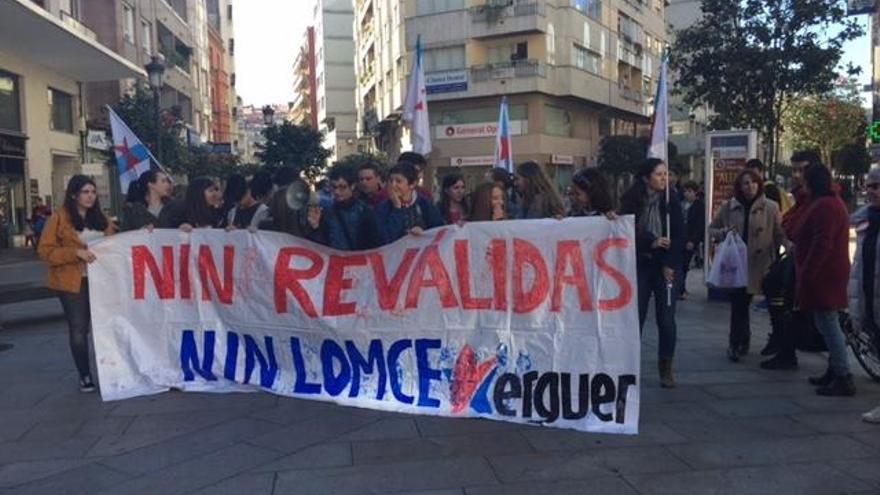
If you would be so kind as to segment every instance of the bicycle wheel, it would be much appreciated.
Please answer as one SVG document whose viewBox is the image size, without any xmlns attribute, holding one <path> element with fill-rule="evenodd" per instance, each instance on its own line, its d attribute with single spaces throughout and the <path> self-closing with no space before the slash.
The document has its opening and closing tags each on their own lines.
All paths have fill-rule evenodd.
<svg viewBox="0 0 880 495">
<path fill-rule="evenodd" d="M 857 360 L 865 371 L 876 381 L 880 381 L 880 350 L 876 347 L 872 334 L 862 329 L 856 330 L 847 313 L 841 311 L 840 316 L 840 322 L 848 344 L 851 348 Z"/>
</svg>

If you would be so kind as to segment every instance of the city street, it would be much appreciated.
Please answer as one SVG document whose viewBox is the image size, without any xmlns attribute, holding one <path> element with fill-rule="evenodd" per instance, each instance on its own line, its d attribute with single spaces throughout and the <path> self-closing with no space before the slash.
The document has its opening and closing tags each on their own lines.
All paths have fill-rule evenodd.
<svg viewBox="0 0 880 495">
<path fill-rule="evenodd" d="M 656 376 L 656 329 L 649 323 L 643 348 L 641 424 L 639 436 L 602 435 L 481 420 L 449 419 L 386 413 L 272 396 L 264 393 L 219 395 L 175 392 L 119 402 L 102 403 L 99 395 L 79 393 L 58 302 L 45 300 L 2 307 L 6 329 L 0 339 L 16 346 L 0 356 L 0 494 L 363 494 L 479 495 L 549 494 L 867 494 L 880 492 L 880 427 L 861 422 L 859 414 L 880 403 L 880 384 L 872 383 L 858 367 L 856 398 L 818 398 L 804 378 L 824 371 L 824 356 L 802 354 L 799 372 L 765 372 L 756 367 L 768 326 L 766 313 L 753 312 L 753 354 L 736 364 L 725 358 L 728 305 L 708 302 L 700 292 L 679 306 L 678 389 L 660 390 Z M 696 289 L 701 272 L 694 272 L 690 288 Z"/>
</svg>

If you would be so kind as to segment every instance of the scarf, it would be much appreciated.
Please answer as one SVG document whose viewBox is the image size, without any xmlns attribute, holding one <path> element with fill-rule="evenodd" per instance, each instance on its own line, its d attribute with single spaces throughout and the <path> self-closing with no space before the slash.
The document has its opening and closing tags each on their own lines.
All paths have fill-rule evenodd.
<svg viewBox="0 0 880 495">
<path fill-rule="evenodd" d="M 663 237 L 664 233 L 663 225 L 663 221 L 661 213 L 661 203 L 663 198 L 663 194 L 656 192 L 649 192 L 646 202 L 641 215 L 638 221 L 638 227 L 644 231 L 649 233 L 655 238 Z"/>
</svg>

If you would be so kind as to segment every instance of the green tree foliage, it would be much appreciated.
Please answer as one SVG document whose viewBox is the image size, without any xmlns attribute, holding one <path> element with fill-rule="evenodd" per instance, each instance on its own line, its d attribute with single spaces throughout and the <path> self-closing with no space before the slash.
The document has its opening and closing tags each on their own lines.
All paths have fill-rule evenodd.
<svg viewBox="0 0 880 495">
<path fill-rule="evenodd" d="M 845 17 L 845 0 L 702 0 L 701 7 L 703 16 L 699 22 L 677 33 L 671 56 L 673 69 L 678 71 L 679 91 L 689 105 L 708 104 L 716 114 L 711 123 L 714 128 L 756 128 L 768 145 L 769 162 L 776 163 L 779 139 L 787 104 L 796 96 L 826 93 L 832 89 L 843 50 L 843 44 L 862 35 L 862 29 L 854 19 Z M 854 75 L 858 70 L 848 67 L 847 71 Z"/>
<path fill-rule="evenodd" d="M 323 134 L 307 126 L 299 126 L 288 121 L 267 127 L 262 132 L 266 143 L 257 143 L 259 150 L 256 155 L 264 164 L 274 168 L 282 166 L 290 166 L 295 168 L 306 178 L 313 180 L 322 174 L 326 166 L 326 161 L 331 155 L 331 151 L 323 147 Z"/>
<path fill-rule="evenodd" d="M 814 149 L 820 152 L 824 164 L 834 164 L 833 158 L 834 154 L 845 147 L 860 142 L 863 150 L 867 125 L 865 112 L 858 102 L 848 101 L 830 94 L 823 96 L 802 98 L 792 102 L 783 122 L 786 128 L 785 137 L 795 149 Z"/>
<path fill-rule="evenodd" d="M 601 142 L 598 163 L 599 167 L 606 173 L 613 176 L 621 176 L 634 173 L 646 157 L 648 143 L 644 138 L 622 135 L 604 137 Z"/>
</svg>

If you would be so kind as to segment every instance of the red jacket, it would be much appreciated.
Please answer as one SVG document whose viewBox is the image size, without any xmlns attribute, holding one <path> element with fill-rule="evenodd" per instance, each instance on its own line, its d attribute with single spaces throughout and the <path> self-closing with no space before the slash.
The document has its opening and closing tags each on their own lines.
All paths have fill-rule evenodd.
<svg viewBox="0 0 880 495">
<path fill-rule="evenodd" d="M 803 201 L 798 200 L 798 208 L 791 210 L 784 220 L 783 226 L 789 239 L 794 242 L 796 286 L 795 291 L 795 305 L 802 310 L 835 310 L 847 307 L 847 288 L 850 266 L 848 251 L 849 243 L 849 217 L 845 204 L 837 195 Z"/>
</svg>

